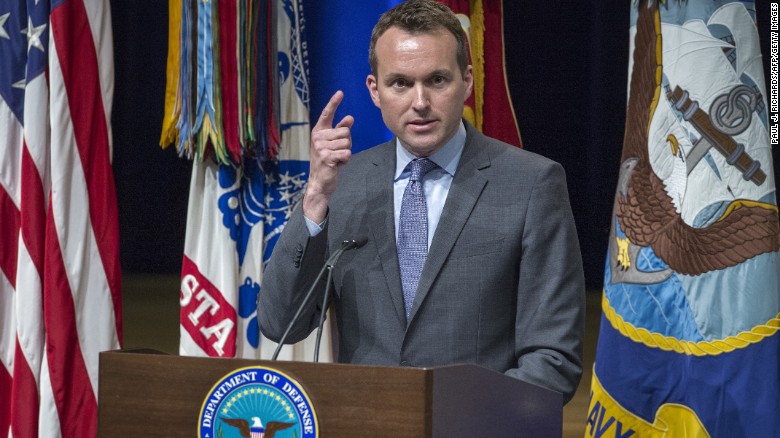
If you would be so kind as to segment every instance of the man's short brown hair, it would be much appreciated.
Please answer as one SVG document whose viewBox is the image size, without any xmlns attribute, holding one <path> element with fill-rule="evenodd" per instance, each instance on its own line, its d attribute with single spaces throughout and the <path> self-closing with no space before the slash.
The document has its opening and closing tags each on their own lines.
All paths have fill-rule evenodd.
<svg viewBox="0 0 780 438">
<path fill-rule="evenodd" d="M 455 36 L 457 44 L 456 57 L 461 73 L 465 74 L 469 62 L 468 55 L 468 43 L 465 34 L 457 17 L 447 6 L 432 0 L 407 0 L 383 14 L 373 29 L 369 50 L 369 61 L 372 73 L 376 75 L 378 70 L 378 60 L 376 54 L 376 45 L 378 38 L 393 26 L 409 33 L 427 33 L 442 28 L 448 31 Z"/>
</svg>

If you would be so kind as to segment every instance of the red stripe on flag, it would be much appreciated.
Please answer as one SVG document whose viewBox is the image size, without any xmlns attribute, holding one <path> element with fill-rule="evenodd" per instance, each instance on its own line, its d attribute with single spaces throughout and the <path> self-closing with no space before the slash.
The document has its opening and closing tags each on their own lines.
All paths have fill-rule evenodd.
<svg viewBox="0 0 780 438">
<path fill-rule="evenodd" d="M 72 293 L 68 280 L 59 242 L 53 214 L 49 214 L 46 223 L 46 263 L 44 281 L 44 318 L 47 329 L 47 341 L 46 345 L 52 389 L 59 416 L 61 432 L 64 438 L 72 437 L 76 438 L 96 436 L 97 420 L 97 403 L 80 347 L 76 323 L 76 317 Z M 51 199 L 48 210 L 53 213 Z"/>
<path fill-rule="evenodd" d="M 0 186 L 0 220 L 0 243 L 0 269 L 15 288 L 16 282 L 16 272 L 18 252 L 18 242 L 20 226 L 20 214 L 18 208 L 6 191 L 4 187 Z"/>
<path fill-rule="evenodd" d="M 39 274 L 39 278 L 43 278 L 43 270 L 45 227 L 45 211 L 44 190 L 40 175 L 26 145 L 22 150 L 21 171 L 21 190 L 22 198 L 20 214 L 21 220 L 21 235 L 28 252 Z"/>
<path fill-rule="evenodd" d="M 11 401 L 12 423 L 12 428 L 13 436 L 18 437 L 33 437 L 38 436 L 38 412 L 39 400 L 37 384 L 33 374 L 25 358 L 24 353 L 17 339 L 14 364 L 13 377 L 13 397 Z"/>
<path fill-rule="evenodd" d="M 0 436 L 8 436 L 8 432 L 10 428 L 11 418 L 11 410 L 5 407 L 10 406 L 10 398 L 13 380 L 8 371 L 2 363 L 0 363 Z"/>
<path fill-rule="evenodd" d="M 220 58 L 220 68 L 222 97 L 222 129 L 224 134 L 226 147 L 234 163 L 241 163 L 241 146 L 239 140 L 238 88 L 237 79 L 237 13 L 235 0 L 219 0 L 218 7 Z"/>
<path fill-rule="evenodd" d="M 23 309 L 31 302 L 37 302 L 36 308 L 31 315 L 29 310 L 17 311 L 17 336 L 29 340 L 31 334 L 36 332 L 30 327 L 37 325 L 43 326 L 40 304 L 40 282 L 44 275 L 45 219 L 44 191 L 39 172 L 26 144 L 22 147 L 21 168 L 21 207 L 20 211 L 21 225 L 21 244 L 30 258 L 37 272 L 37 278 L 26 278 L 21 269 L 17 284 L 17 299 Z M 17 339 L 13 373 L 14 378 L 11 403 L 13 436 L 28 437 L 38 436 L 39 414 L 39 394 L 36 376 L 40 376 L 40 369 L 33 370 L 28 362 L 28 358 Z M 28 353 L 37 354 L 42 351 L 42 337 L 37 341 L 28 342 L 26 346 Z"/>
<path fill-rule="evenodd" d="M 115 185 L 109 154 L 110 147 L 102 96 L 97 55 L 95 51 L 94 42 L 84 4 L 81 0 L 71 0 L 63 3 L 51 11 L 51 28 L 66 89 L 74 132 L 89 195 L 89 210 L 91 223 L 113 301 L 118 339 L 122 341 L 121 306 L 121 278 L 119 256 L 118 214 Z"/>
</svg>

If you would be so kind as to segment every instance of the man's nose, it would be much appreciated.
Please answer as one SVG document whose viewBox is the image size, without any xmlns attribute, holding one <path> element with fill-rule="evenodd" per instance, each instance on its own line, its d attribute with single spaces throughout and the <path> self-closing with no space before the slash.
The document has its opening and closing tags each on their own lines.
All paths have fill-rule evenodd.
<svg viewBox="0 0 780 438">
<path fill-rule="evenodd" d="M 412 102 L 414 110 L 423 110 L 427 109 L 430 105 L 430 103 L 427 91 L 423 85 L 419 85 L 414 88 L 413 104 Z"/>
</svg>

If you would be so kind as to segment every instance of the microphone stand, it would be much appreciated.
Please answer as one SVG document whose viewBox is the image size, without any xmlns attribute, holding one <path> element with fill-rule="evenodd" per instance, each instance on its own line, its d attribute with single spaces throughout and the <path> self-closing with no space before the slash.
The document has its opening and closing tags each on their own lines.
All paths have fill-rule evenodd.
<svg viewBox="0 0 780 438">
<path fill-rule="evenodd" d="M 315 349 L 313 360 L 314 363 L 318 363 L 319 350 L 324 323 L 328 307 L 330 289 L 331 287 L 332 271 L 333 265 L 327 267 L 328 273 L 327 281 L 325 290 L 323 298 L 322 307 L 323 311 L 321 312 L 318 327 L 316 338 Z"/>
<path fill-rule="evenodd" d="M 273 355 L 271 360 L 276 360 L 285 341 L 295 322 L 297 321 L 305 306 L 315 291 L 316 287 L 326 270 L 328 271 L 327 281 L 325 291 L 325 297 L 323 301 L 323 306 L 327 305 L 328 297 L 332 275 L 332 268 L 344 252 L 359 246 L 358 242 L 354 240 L 346 240 L 342 242 L 342 247 L 335 251 L 327 261 L 312 284 L 281 338 Z M 327 307 L 323 307 L 320 317 L 320 323 L 317 336 L 317 341 L 315 349 L 315 363 L 318 360 L 319 346 L 324 318 Z"/>
<path fill-rule="evenodd" d="M 328 271 L 328 275 L 322 305 L 323 310 L 320 315 L 320 319 L 316 338 L 315 349 L 313 360 L 314 364 L 318 362 L 320 343 L 329 302 L 332 274 L 332 268 L 334 267 L 336 260 L 329 266 L 326 264 Z M 365 242 L 365 240 L 354 240 L 348 241 L 346 240 L 342 242 L 341 252 L 343 253 L 348 250 L 362 246 Z M 338 254 L 337 258 L 342 255 Z"/>
</svg>

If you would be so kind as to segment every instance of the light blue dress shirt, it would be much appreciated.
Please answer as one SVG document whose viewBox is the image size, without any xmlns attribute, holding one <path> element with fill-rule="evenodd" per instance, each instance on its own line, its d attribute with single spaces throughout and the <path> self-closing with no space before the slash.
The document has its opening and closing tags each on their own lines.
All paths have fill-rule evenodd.
<svg viewBox="0 0 780 438">
<path fill-rule="evenodd" d="M 428 158 L 439 166 L 427 173 L 423 181 L 423 186 L 428 214 L 428 245 L 429 249 L 441 216 L 450 187 L 465 144 L 466 134 L 465 126 L 461 123 L 457 132 L 444 146 Z M 397 240 L 397 231 L 399 227 L 400 212 L 403 195 L 411 173 L 406 167 L 416 157 L 408 151 L 396 139 L 396 168 L 394 179 L 394 220 Z"/>
<path fill-rule="evenodd" d="M 423 185 L 428 213 L 428 245 L 429 249 L 441 216 L 443 209 L 451 184 L 465 145 L 466 135 L 465 125 L 461 122 L 458 131 L 442 148 L 428 157 L 440 167 L 430 171 L 424 178 Z M 399 140 L 396 140 L 396 168 L 394 176 L 394 220 L 397 238 L 402 198 L 410 176 L 410 171 L 405 168 L 415 157 L 402 146 Z M 311 237 L 315 236 L 324 229 L 327 219 L 321 224 L 317 224 L 304 216 L 305 221 Z"/>
</svg>

